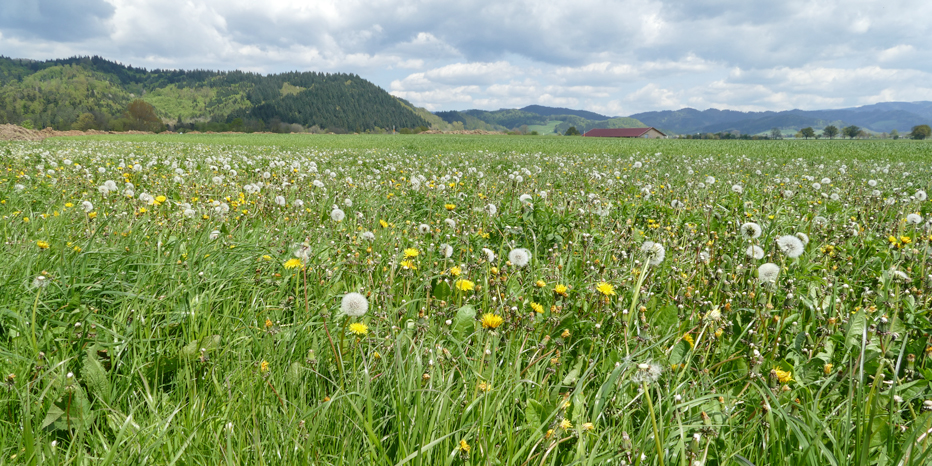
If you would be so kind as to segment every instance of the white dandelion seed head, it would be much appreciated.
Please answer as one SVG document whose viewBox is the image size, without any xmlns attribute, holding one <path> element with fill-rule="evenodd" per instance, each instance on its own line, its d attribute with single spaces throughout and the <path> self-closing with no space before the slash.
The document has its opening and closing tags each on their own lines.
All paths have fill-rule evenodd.
<svg viewBox="0 0 932 466">
<path fill-rule="evenodd" d="M 804 246 L 808 245 L 808 244 L 810 240 L 808 235 L 802 232 L 798 232 L 797 234 L 796 232 L 796 237 L 802 242 Z"/>
<path fill-rule="evenodd" d="M 48 281 L 47 277 L 43 275 L 39 275 L 33 280 L 32 285 L 35 288 L 43 288 L 47 286 L 49 282 Z"/>
<path fill-rule="evenodd" d="M 431 230 L 429 225 L 425 224 L 420 224 L 417 228 L 418 232 L 421 234 L 428 234 Z"/>
<path fill-rule="evenodd" d="M 217 230 L 213 230 L 209 235 L 209 239 L 211 240 L 215 240 L 220 237 L 221 232 Z"/>
<path fill-rule="evenodd" d="M 766 263 L 759 266 L 758 271 L 758 278 L 761 283 L 775 283 L 780 271 L 780 267 L 773 263 Z"/>
<path fill-rule="evenodd" d="M 496 254 L 490 249 L 486 248 L 482 248 L 483 253 L 486 255 L 486 258 L 488 262 L 494 262 L 496 258 Z"/>
<path fill-rule="evenodd" d="M 759 224 L 752 222 L 748 222 L 741 225 L 740 230 L 741 235 L 746 238 L 751 239 L 755 239 L 761 236 L 762 230 Z"/>
<path fill-rule="evenodd" d="M 87 213 L 91 212 L 94 208 L 93 204 L 89 201 L 84 200 L 86 201 L 81 202 L 82 210 Z"/>
<path fill-rule="evenodd" d="M 522 194 L 519 198 L 519 199 L 521 202 L 526 204 L 531 202 L 532 200 L 532 196 L 529 194 Z"/>
<path fill-rule="evenodd" d="M 743 193 L 743 187 L 739 184 L 734 184 L 731 189 L 734 193 L 741 194 Z"/>
<path fill-rule="evenodd" d="M 906 216 L 906 220 L 907 224 L 913 225 L 917 225 L 921 223 L 922 223 L 922 217 L 919 215 L 915 213 L 911 213 Z"/>
<path fill-rule="evenodd" d="M 448 244 L 444 243 L 439 246 L 439 251 L 445 258 L 449 258 L 452 256 L 453 252 L 453 247 Z"/>
<path fill-rule="evenodd" d="M 799 238 L 793 235 L 785 235 L 778 238 L 776 241 L 780 251 L 790 258 L 797 258 L 802 255 L 805 249 L 805 246 Z"/>
<path fill-rule="evenodd" d="M 639 384 L 644 383 L 651 384 L 656 382 L 660 377 L 662 373 L 662 367 L 658 364 L 656 364 L 649 362 L 638 364 L 635 372 L 632 377 L 632 381 Z"/>
<path fill-rule="evenodd" d="M 364 231 L 360 236 L 363 240 L 367 241 L 371 241 L 375 240 L 375 235 L 373 232 L 369 231 Z"/>
<path fill-rule="evenodd" d="M 529 250 L 525 248 L 517 248 L 510 251 L 508 257 L 511 263 L 518 267 L 525 267 L 530 261 L 532 256 Z"/>
<path fill-rule="evenodd" d="M 715 183 L 716 181 L 715 177 L 711 176 L 707 176 L 705 180 L 705 183 L 709 185 L 711 185 Z"/>
<path fill-rule="evenodd" d="M 871 187 L 876 187 L 878 183 L 876 180 L 872 179 L 871 179 L 866 183 Z"/>
<path fill-rule="evenodd" d="M 282 196 L 280 195 L 275 197 L 275 203 L 279 206 L 285 206 L 286 204 L 286 199 Z"/>
<path fill-rule="evenodd" d="M 351 317 L 360 317 L 366 314 L 369 304 L 367 298 L 361 294 L 356 292 L 352 292 L 344 295 L 341 302 L 341 311 L 345 314 Z"/>
<path fill-rule="evenodd" d="M 349 208 L 353 206 L 353 202 L 351 199 L 347 198 L 344 201 L 344 206 Z"/>
<path fill-rule="evenodd" d="M 705 251 L 701 251 L 699 254 L 699 258 L 702 263 L 708 264 L 709 262 L 711 257 L 709 252 Z"/>
<path fill-rule="evenodd" d="M 300 199 L 296 199 L 293 203 L 294 207 L 299 208 L 303 207 L 304 205 L 304 201 Z"/>
<path fill-rule="evenodd" d="M 752 245 L 747 248 L 746 253 L 747 256 L 755 260 L 761 260 L 764 256 L 764 250 L 760 247 L 756 245 Z"/>
<path fill-rule="evenodd" d="M 339 208 L 335 208 L 330 212 L 330 216 L 332 220 L 336 222 L 340 222 L 345 219 L 345 212 Z"/>
<path fill-rule="evenodd" d="M 456 221 L 450 218 L 448 218 L 444 220 L 444 222 L 445 224 L 452 229 L 455 229 L 456 227 Z"/>
<path fill-rule="evenodd" d="M 917 191 L 916 191 L 913 197 L 918 201 L 922 202 L 923 201 L 927 200 L 927 193 L 923 190 L 919 190 Z"/>
<path fill-rule="evenodd" d="M 813 218 L 813 222 L 816 226 L 823 227 L 827 225 L 829 220 L 822 216 L 817 216 Z"/>
<path fill-rule="evenodd" d="M 648 257 L 648 262 L 651 266 L 655 266 L 661 263 L 665 257 L 665 249 L 662 244 L 650 241 L 646 241 L 640 247 L 641 251 Z"/>
<path fill-rule="evenodd" d="M 487 210 L 490 216 L 492 216 L 496 215 L 497 211 L 497 207 L 493 204 L 488 204 L 487 206 Z"/>
</svg>

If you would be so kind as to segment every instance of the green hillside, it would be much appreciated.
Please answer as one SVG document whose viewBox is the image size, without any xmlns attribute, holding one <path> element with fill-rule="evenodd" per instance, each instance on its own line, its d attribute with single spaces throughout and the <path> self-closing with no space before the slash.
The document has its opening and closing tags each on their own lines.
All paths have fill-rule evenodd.
<svg viewBox="0 0 932 466">
<path fill-rule="evenodd" d="M 555 114 L 559 110 L 567 110 L 538 106 L 530 106 L 523 109 L 503 109 L 495 111 L 473 110 L 436 112 L 435 114 L 447 123 L 455 125 L 462 124 L 465 129 L 487 129 L 503 131 L 509 130 L 530 131 L 537 131 L 542 134 L 564 134 L 569 127 L 574 126 L 581 132 L 596 128 L 624 128 L 643 127 L 647 126 L 637 119 L 624 117 L 618 118 L 595 120 L 572 114 Z M 582 114 L 600 115 L 589 112 L 573 111 Z M 525 111 L 533 108 L 535 112 Z"/>
<path fill-rule="evenodd" d="M 411 105 L 392 96 L 380 88 L 354 74 L 301 72 L 266 75 L 237 71 L 227 72 L 196 70 L 147 70 L 123 65 L 97 57 L 79 57 L 59 60 L 37 61 L 0 57 L 0 123 L 13 123 L 35 128 L 50 127 L 60 130 L 71 129 L 77 124 L 98 129 L 119 129 L 127 121 L 123 116 L 130 102 L 140 98 L 152 105 L 157 116 L 166 124 L 192 129 L 288 131 L 298 125 L 336 131 L 373 131 L 430 126 L 429 122 Z"/>
</svg>

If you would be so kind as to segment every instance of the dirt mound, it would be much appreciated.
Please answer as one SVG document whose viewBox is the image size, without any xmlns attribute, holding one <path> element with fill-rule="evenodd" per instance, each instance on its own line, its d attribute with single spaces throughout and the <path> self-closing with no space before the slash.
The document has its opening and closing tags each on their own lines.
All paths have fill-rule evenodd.
<svg viewBox="0 0 932 466">
<path fill-rule="evenodd" d="M 10 124 L 0 125 L 0 140 L 25 141 L 35 141 L 42 140 L 44 137 L 40 135 L 39 131 L 27 129 L 22 127 Z"/>
</svg>

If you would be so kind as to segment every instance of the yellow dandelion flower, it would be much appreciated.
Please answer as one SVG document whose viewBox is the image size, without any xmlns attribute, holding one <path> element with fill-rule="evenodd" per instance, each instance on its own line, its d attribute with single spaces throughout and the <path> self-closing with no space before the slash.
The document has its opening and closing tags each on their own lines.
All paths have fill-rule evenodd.
<svg viewBox="0 0 932 466">
<path fill-rule="evenodd" d="M 530 302 L 530 306 L 536 313 L 540 314 L 544 312 L 544 310 L 542 305 L 535 302 Z"/>
<path fill-rule="evenodd" d="M 460 267 L 456 266 L 453 266 L 449 271 L 450 274 L 455 277 L 460 275 L 462 273 L 462 269 Z"/>
<path fill-rule="evenodd" d="M 45 241 L 40 240 L 35 244 L 41 249 L 47 249 L 51 246 L 50 245 L 49 243 Z"/>
<path fill-rule="evenodd" d="M 493 267 L 490 268 L 490 272 L 494 275 L 496 275 L 499 273 L 499 269 L 498 268 L 493 266 Z"/>
<path fill-rule="evenodd" d="M 587 422 L 588 423 L 583 423 L 580 427 L 582 431 L 590 431 L 594 429 L 594 425 L 593 423 Z"/>
<path fill-rule="evenodd" d="M 492 313 L 484 313 L 481 318 L 481 323 L 483 328 L 494 329 L 500 326 L 503 322 L 503 317 L 499 316 Z"/>
<path fill-rule="evenodd" d="M 538 280 L 535 282 L 535 286 L 539 288 L 543 288 L 546 286 L 546 282 L 542 280 Z"/>
<path fill-rule="evenodd" d="M 475 289 L 475 285 L 472 281 L 464 279 L 460 279 L 455 282 L 455 286 L 458 290 L 466 292 L 467 291 L 472 291 Z"/>
<path fill-rule="evenodd" d="M 73 207 L 73 203 L 69 202 L 68 201 L 65 205 L 66 209 L 67 208 Z"/>
<path fill-rule="evenodd" d="M 560 295 L 566 297 L 568 296 L 568 289 L 566 285 L 560 284 L 556 284 L 553 290 L 555 294 Z"/>
<path fill-rule="evenodd" d="M 690 347 L 693 348 L 695 347 L 695 343 L 694 339 L 691 334 L 687 333 L 683 335 L 682 340 L 683 340 L 690 344 Z"/>
<path fill-rule="evenodd" d="M 601 282 L 596 287 L 597 291 L 605 296 L 612 296 L 616 294 L 613 285 L 606 282 Z"/>
<path fill-rule="evenodd" d="M 349 328 L 350 332 L 358 336 L 363 336 L 367 335 L 368 331 L 368 327 L 363 323 L 355 322 L 357 323 L 350 324 Z"/>
<path fill-rule="evenodd" d="M 273 326 L 273 322 L 269 319 L 267 318 L 265 322 L 265 328 L 267 329 L 272 327 Z"/>
<path fill-rule="evenodd" d="M 415 248 L 406 248 L 404 251 L 404 256 L 407 258 L 413 258 L 418 256 L 419 255 L 419 251 Z"/>
<path fill-rule="evenodd" d="M 491 386 L 492 385 L 487 382 L 484 381 L 479 383 L 477 387 L 479 391 L 484 392 L 488 392 L 491 390 Z"/>
<path fill-rule="evenodd" d="M 455 209 L 456 207 L 456 205 L 451 203 L 448 203 L 444 206 L 446 210 L 451 211 Z"/>
<path fill-rule="evenodd" d="M 269 363 L 265 360 L 262 360 L 259 367 L 261 373 L 265 373 L 269 371 L 270 367 Z"/>
<path fill-rule="evenodd" d="M 91 212 L 87 214 L 87 215 L 89 219 L 93 219 L 96 218 L 97 214 L 97 212 Z"/>
<path fill-rule="evenodd" d="M 417 268 L 413 261 L 407 260 L 405 261 L 400 262 L 401 267 L 408 270 L 416 270 Z"/>
<path fill-rule="evenodd" d="M 302 264 L 300 260 L 296 258 L 291 258 L 293 259 L 290 259 L 284 263 L 284 267 L 287 269 L 293 269 L 298 268 L 302 266 Z"/>
<path fill-rule="evenodd" d="M 825 365 L 824 363 L 823 370 L 825 375 L 830 375 L 832 371 L 833 365 L 834 364 L 827 363 Z"/>
<path fill-rule="evenodd" d="M 469 453 L 471 446 L 465 441 L 467 440 L 460 440 L 458 449 L 464 453 Z"/>
<path fill-rule="evenodd" d="M 572 424 L 569 420 L 564 418 L 560 423 L 559 425 L 561 429 L 567 430 L 572 428 Z"/>
<path fill-rule="evenodd" d="M 779 382 L 785 384 L 793 380 L 792 377 L 791 371 L 784 371 L 780 369 L 773 369 L 773 373 L 777 378 Z"/>
<path fill-rule="evenodd" d="M 562 333 L 561 332 L 561 337 L 565 339 L 570 337 L 571 336 L 571 332 L 567 329 L 564 329 Z"/>
</svg>

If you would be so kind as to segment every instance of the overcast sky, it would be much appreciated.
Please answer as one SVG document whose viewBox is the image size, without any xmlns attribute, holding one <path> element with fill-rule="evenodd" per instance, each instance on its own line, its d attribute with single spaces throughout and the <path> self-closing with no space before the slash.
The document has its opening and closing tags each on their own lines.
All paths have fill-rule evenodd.
<svg viewBox="0 0 932 466">
<path fill-rule="evenodd" d="M 149 68 L 239 69 L 267 73 L 294 71 L 353 72 L 400 97 L 431 110 L 514 108 L 537 104 L 590 110 L 614 116 L 684 107 L 747 110 L 770 110 L 839 108 L 888 101 L 932 100 L 932 0 L 823 0 L 817 1 L 681 0 L 594 1 L 350 0 L 305 1 L 283 0 L 1 0 L 0 5 L 0 56 L 44 59 L 95 54 L 130 65 Z"/>
</svg>

